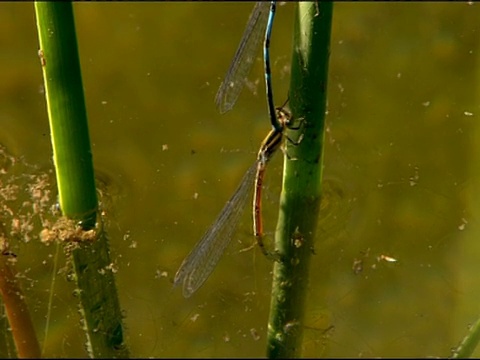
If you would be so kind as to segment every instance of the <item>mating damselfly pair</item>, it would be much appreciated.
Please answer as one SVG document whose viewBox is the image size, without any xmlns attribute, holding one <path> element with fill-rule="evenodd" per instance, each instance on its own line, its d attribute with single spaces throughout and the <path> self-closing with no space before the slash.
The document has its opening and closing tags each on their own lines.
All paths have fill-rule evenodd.
<svg viewBox="0 0 480 360">
<path fill-rule="evenodd" d="M 241 40 L 224 80 L 217 93 L 215 100 L 216 105 L 220 112 L 224 113 L 232 109 L 245 83 L 246 79 L 254 61 L 259 43 L 263 39 L 264 71 L 268 112 L 272 129 L 261 144 L 255 161 L 246 172 L 235 192 L 225 205 L 216 219 L 201 239 L 183 261 L 174 278 L 174 286 L 183 283 L 183 295 L 188 298 L 200 288 L 212 272 L 223 254 L 231 239 L 245 207 L 250 189 L 254 184 L 253 207 L 253 224 L 254 234 L 261 250 L 267 257 L 277 259 L 277 254 L 266 250 L 262 241 L 263 231 L 261 212 L 261 201 L 262 185 L 267 162 L 281 145 L 285 128 L 290 126 L 290 115 L 282 108 L 275 108 L 273 98 L 270 62 L 270 40 L 276 8 L 276 1 L 258 1 L 251 13 Z"/>
</svg>

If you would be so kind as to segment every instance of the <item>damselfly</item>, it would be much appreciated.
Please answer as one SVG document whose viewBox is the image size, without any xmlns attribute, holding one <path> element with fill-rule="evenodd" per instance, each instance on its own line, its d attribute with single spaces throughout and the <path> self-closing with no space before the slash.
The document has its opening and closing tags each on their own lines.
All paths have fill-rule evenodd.
<svg viewBox="0 0 480 360">
<path fill-rule="evenodd" d="M 269 53 L 271 32 L 276 9 L 276 1 L 258 1 L 255 5 L 251 13 L 239 45 L 225 77 L 216 95 L 215 100 L 216 105 L 220 112 L 224 113 L 230 110 L 234 105 L 237 100 L 239 95 L 245 84 L 248 75 L 253 64 L 260 40 L 263 39 L 264 64 L 266 88 L 268 107 L 271 124 L 277 131 L 281 131 L 282 126 L 276 118 L 271 81 L 270 52 Z"/>
<path fill-rule="evenodd" d="M 289 125 L 290 115 L 280 107 L 276 112 L 279 122 L 282 126 L 281 131 L 272 129 L 262 143 L 255 162 L 247 171 L 243 177 L 238 187 L 232 196 L 227 202 L 214 222 L 201 239 L 183 261 L 174 278 L 174 287 L 183 282 L 183 294 L 186 299 L 199 289 L 213 271 L 231 240 L 246 204 L 249 192 L 253 184 L 255 184 L 253 203 L 253 230 L 259 246 L 264 254 L 270 257 L 276 256 L 266 250 L 262 242 L 263 230 L 261 218 L 261 197 L 263 178 L 267 162 L 281 145 L 282 141 L 284 128 Z"/>
</svg>

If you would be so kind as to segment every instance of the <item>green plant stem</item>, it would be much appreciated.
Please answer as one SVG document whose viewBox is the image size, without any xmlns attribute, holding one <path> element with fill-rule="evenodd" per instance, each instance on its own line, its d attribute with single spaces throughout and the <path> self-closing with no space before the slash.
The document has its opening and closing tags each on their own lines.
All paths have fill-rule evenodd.
<svg viewBox="0 0 480 360">
<path fill-rule="evenodd" d="M 471 328 L 469 334 L 465 337 L 460 345 L 455 349 L 451 358 L 455 359 L 470 358 L 478 345 L 480 338 L 480 319 L 478 319 L 475 324 Z"/>
<path fill-rule="evenodd" d="M 287 141 L 282 192 L 276 238 L 276 247 L 284 261 L 274 264 L 272 297 L 267 339 L 267 356 L 271 358 L 290 358 L 300 356 L 300 351 L 304 322 L 304 311 L 310 258 L 313 251 L 316 228 L 320 207 L 323 158 L 324 127 L 330 37 L 333 6 L 332 2 L 312 2 L 298 2 L 295 21 L 290 91 L 290 103 L 293 119 L 302 126 L 300 130 L 290 130 L 287 135 L 292 139 L 301 139 L 297 144 Z M 299 138 L 298 132 L 303 132 L 303 138 Z"/>
<path fill-rule="evenodd" d="M 50 126 L 60 206 L 63 214 L 69 218 L 81 221 L 84 229 L 90 229 L 95 226 L 97 203 L 93 165 L 88 128 L 87 118 L 76 38 L 72 6 L 71 2 L 35 2 L 40 44 L 39 54 L 43 70 L 45 89 Z"/>
<path fill-rule="evenodd" d="M 102 232 L 100 237 L 91 244 L 73 250 L 73 259 L 80 303 L 79 309 L 83 316 L 83 322 L 88 340 L 88 350 L 91 357 L 96 358 L 127 358 L 129 353 L 124 341 L 121 309 L 116 289 L 114 274 L 116 265 L 109 260 L 107 233 Z"/>
<path fill-rule="evenodd" d="M 40 45 L 39 55 L 43 71 L 47 103 L 60 203 L 62 213 L 73 222 L 73 226 L 66 225 L 62 232 L 71 235 L 62 240 L 67 243 L 66 248 L 72 256 L 77 284 L 83 322 L 87 337 L 87 349 L 91 357 L 115 358 L 128 356 L 128 351 L 123 340 L 122 317 L 113 274 L 114 270 L 109 255 L 108 241 L 105 232 L 93 239 L 77 231 L 75 224 L 80 223 L 83 230 L 93 229 L 96 223 L 97 201 L 92 156 L 91 151 L 75 29 L 72 2 L 35 2 L 35 8 Z"/>
</svg>

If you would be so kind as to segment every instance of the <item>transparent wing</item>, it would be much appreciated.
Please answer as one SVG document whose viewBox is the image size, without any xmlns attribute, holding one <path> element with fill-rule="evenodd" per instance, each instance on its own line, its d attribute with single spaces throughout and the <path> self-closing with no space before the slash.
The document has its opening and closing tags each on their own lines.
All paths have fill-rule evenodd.
<svg viewBox="0 0 480 360">
<path fill-rule="evenodd" d="M 264 39 L 266 26 L 270 7 L 270 1 L 258 1 L 255 6 L 250 16 L 248 21 L 240 43 L 225 77 L 215 97 L 215 103 L 218 109 L 222 114 L 230 110 L 234 105 L 239 95 L 245 84 L 246 79 L 254 62 L 259 42 Z"/>
<path fill-rule="evenodd" d="M 183 282 L 183 294 L 186 299 L 199 289 L 212 272 L 223 254 L 230 241 L 245 207 L 248 196 L 253 183 L 256 172 L 257 162 L 255 162 L 247 171 L 242 179 L 240 184 L 231 198 L 226 204 L 212 225 L 182 263 L 174 278 L 174 287 Z"/>
</svg>

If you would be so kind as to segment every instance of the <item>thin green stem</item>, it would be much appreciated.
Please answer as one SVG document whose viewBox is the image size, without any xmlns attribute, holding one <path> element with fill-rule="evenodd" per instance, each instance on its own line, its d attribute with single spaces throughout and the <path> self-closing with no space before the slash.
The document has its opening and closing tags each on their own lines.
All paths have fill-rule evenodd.
<svg viewBox="0 0 480 360">
<path fill-rule="evenodd" d="M 321 198 L 321 188 L 323 157 L 324 127 L 329 50 L 333 3 L 320 2 L 299 2 L 296 12 L 290 88 L 290 103 L 293 119 L 302 126 L 300 130 L 290 130 L 288 137 L 294 139 L 299 139 L 298 131 L 303 134 L 299 143 L 295 144 L 287 141 L 282 193 L 276 237 L 276 246 L 283 261 L 275 264 L 270 317 L 269 322 L 267 355 L 271 358 L 290 358 L 300 356 L 300 352 L 304 322 L 304 311 L 310 259 L 313 249 Z"/>
<path fill-rule="evenodd" d="M 473 353 L 477 347 L 480 340 L 480 319 L 478 319 L 475 324 L 471 328 L 469 334 L 464 338 L 462 342 L 454 351 L 451 357 L 454 359 L 458 359 L 467 358 L 471 357 Z"/>
</svg>

